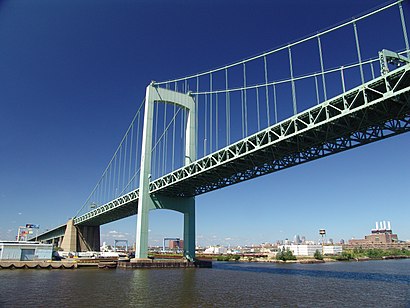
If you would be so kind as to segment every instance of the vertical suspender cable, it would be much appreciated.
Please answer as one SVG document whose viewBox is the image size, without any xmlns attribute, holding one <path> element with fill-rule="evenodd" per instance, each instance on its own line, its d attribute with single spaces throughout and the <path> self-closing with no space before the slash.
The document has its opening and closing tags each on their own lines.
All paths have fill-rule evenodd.
<svg viewBox="0 0 410 308">
<path fill-rule="evenodd" d="M 137 183 L 139 183 L 139 179 L 136 175 L 138 171 L 138 166 L 140 166 L 139 151 L 139 146 L 140 128 L 140 114 L 138 114 L 137 124 L 136 137 L 136 146 L 135 159 L 136 159 L 134 172 L 135 180 L 134 188 L 137 188 Z M 139 187 L 139 184 L 138 185 Z"/>
<path fill-rule="evenodd" d="M 244 92 L 243 94 L 244 90 L 242 89 L 240 90 L 241 94 L 241 122 L 242 134 L 242 138 L 245 138 L 244 125 Z"/>
<path fill-rule="evenodd" d="M 134 129 L 135 117 L 134 119 L 131 126 L 131 133 L 130 144 L 129 161 L 128 181 L 129 185 L 131 182 L 131 177 L 132 159 L 133 142 L 134 134 Z"/>
<path fill-rule="evenodd" d="M 266 103 L 267 121 L 268 126 L 270 126 L 270 117 L 269 102 L 269 98 L 268 81 L 268 76 L 267 63 L 266 54 L 264 57 L 264 64 L 265 82 L 265 89 Z"/>
<path fill-rule="evenodd" d="M 164 125 L 163 127 L 164 131 L 163 140 L 163 144 L 162 169 L 162 174 L 160 175 L 164 175 L 165 173 L 166 154 L 166 149 L 167 149 L 166 145 L 167 139 L 166 122 L 167 118 L 167 104 L 164 104 Z"/>
<path fill-rule="evenodd" d="M 274 82 L 273 86 L 273 90 L 274 102 L 274 106 L 275 120 L 275 124 L 279 123 L 278 122 L 277 105 L 277 100 L 276 89 L 276 85 Z"/>
<path fill-rule="evenodd" d="M 259 98 L 259 91 L 257 86 L 256 88 L 256 96 L 257 112 L 257 123 L 258 131 L 260 131 L 260 116 L 259 112 L 260 114 Z"/>
<path fill-rule="evenodd" d="M 228 90 L 228 72 L 226 67 L 225 69 L 225 87 L 226 93 L 225 91 L 226 109 L 226 145 L 227 147 L 230 143 L 230 94 Z"/>
<path fill-rule="evenodd" d="M 243 65 L 244 83 L 244 111 L 245 129 L 245 136 L 249 135 L 248 134 L 247 119 L 247 91 L 246 86 L 247 88 L 246 71 L 246 65 L 244 61 Z"/>
<path fill-rule="evenodd" d="M 107 196 L 106 200 L 109 200 L 111 196 L 111 174 L 112 164 L 110 163 L 108 175 L 108 181 Z"/>
<path fill-rule="evenodd" d="M 362 62 L 361 55 L 360 47 L 359 42 L 357 27 L 355 20 L 353 23 L 355 37 L 357 53 L 358 57 L 359 64 L 361 77 L 362 84 L 364 84 L 364 75 Z"/>
<path fill-rule="evenodd" d="M 96 194 L 96 202 L 99 204 L 101 204 L 101 189 L 102 179 L 100 179 L 99 183 L 96 185 L 98 186 Z"/>
<path fill-rule="evenodd" d="M 400 13 L 402 28 L 404 37 L 405 45 L 407 52 L 407 57 L 410 58 L 410 50 L 409 43 L 406 26 L 405 21 L 404 13 L 403 11 L 402 4 L 400 1 L 399 6 Z"/>
<path fill-rule="evenodd" d="M 320 102 L 319 93 L 318 86 L 318 82 L 316 74 L 315 76 L 315 82 L 316 94 L 317 104 L 321 103 Z"/>
<path fill-rule="evenodd" d="M 173 125 L 172 142 L 172 171 L 175 170 L 175 131 L 176 127 L 175 123 L 176 121 L 175 117 L 176 113 L 176 104 L 173 104 Z"/>
<path fill-rule="evenodd" d="M 213 92 L 212 94 L 213 88 L 213 77 L 211 72 L 210 75 L 210 125 L 209 144 L 209 153 L 212 153 L 213 139 Z"/>
<path fill-rule="evenodd" d="M 125 140 L 124 159 L 123 157 L 123 177 L 122 181 L 121 190 L 119 191 L 123 191 L 125 187 L 125 182 L 126 168 L 127 160 L 128 142 L 128 133 L 127 136 Z"/>
<path fill-rule="evenodd" d="M 219 149 L 218 148 L 218 93 L 215 93 L 215 150 Z"/>
<path fill-rule="evenodd" d="M 118 193 L 121 191 L 120 187 L 120 183 L 122 163 L 122 144 L 121 144 L 119 149 L 119 153 L 118 170 L 118 174 L 117 185 L 115 195 L 115 197 L 118 197 Z"/>
<path fill-rule="evenodd" d="M 116 194 L 116 183 L 117 171 L 116 173 L 117 165 L 117 155 L 115 155 L 114 163 L 114 167 L 113 182 L 112 192 L 111 197 L 114 198 L 115 198 Z"/>
<path fill-rule="evenodd" d="M 196 97 L 195 104 L 196 111 L 195 109 L 195 130 L 196 134 L 195 139 L 195 145 L 196 153 L 200 152 L 199 151 L 198 146 L 198 124 L 199 104 L 199 96 L 197 93 Z M 197 75 L 196 80 L 196 91 L 198 94 L 199 90 L 199 78 Z"/>
<path fill-rule="evenodd" d="M 317 35 L 318 44 L 320 60 L 321 68 L 322 80 L 324 96 L 324 99 L 326 102 L 327 98 L 326 84 L 325 80 L 324 67 L 323 58 L 321 42 L 320 37 L 321 36 Z"/>
<path fill-rule="evenodd" d="M 154 143 L 155 145 L 158 140 L 158 122 L 159 124 L 158 118 L 159 108 L 159 104 L 154 104 L 155 114 L 155 120 L 154 139 Z M 157 171 L 157 154 L 159 151 L 156 147 L 152 156 L 152 164 L 151 162 L 152 168 L 152 173 L 153 177 L 156 173 Z M 176 87 L 176 82 L 175 85 Z"/>
<path fill-rule="evenodd" d="M 343 96 L 343 100 L 345 108 L 349 107 L 347 102 L 344 94 L 346 91 L 344 75 L 344 68 L 345 67 L 341 66 L 341 70 L 340 70 L 342 85 Z"/>
<path fill-rule="evenodd" d="M 293 71 L 292 56 L 291 49 L 289 45 L 288 49 L 289 61 L 290 69 L 291 85 L 292 91 L 293 109 L 294 115 L 298 114 L 297 113 L 297 108 L 296 95 L 295 84 L 293 75 Z"/>
<path fill-rule="evenodd" d="M 373 62 L 371 62 L 370 65 L 372 77 L 372 79 L 375 79 L 375 75 Z"/>
<path fill-rule="evenodd" d="M 204 149 L 203 152 L 205 157 L 207 152 L 206 150 L 207 140 L 207 94 L 205 94 L 204 97 L 205 100 L 204 105 L 205 110 L 204 115 L 204 145 Z"/>
<path fill-rule="evenodd" d="M 183 144 L 183 158 L 182 165 L 185 165 L 185 159 L 186 157 L 191 158 L 185 155 L 187 150 L 186 145 L 186 140 L 187 122 L 187 115 L 188 109 L 184 108 L 183 109 L 183 114 L 184 118 L 183 125 Z M 189 87 L 189 84 L 188 85 Z"/>
<path fill-rule="evenodd" d="M 344 68 L 342 65 L 340 71 L 342 86 L 342 90 L 344 94 L 346 91 L 344 77 Z"/>
</svg>

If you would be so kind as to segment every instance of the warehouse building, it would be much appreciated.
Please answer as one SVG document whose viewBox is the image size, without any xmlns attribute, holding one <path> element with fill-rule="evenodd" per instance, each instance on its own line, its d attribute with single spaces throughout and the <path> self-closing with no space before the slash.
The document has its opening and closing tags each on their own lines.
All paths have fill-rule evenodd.
<svg viewBox="0 0 410 308">
<path fill-rule="evenodd" d="M 53 244 L 44 244 L 36 242 L 9 241 L 0 241 L 0 260 L 26 261 L 43 260 L 51 260 L 52 258 Z"/>
</svg>

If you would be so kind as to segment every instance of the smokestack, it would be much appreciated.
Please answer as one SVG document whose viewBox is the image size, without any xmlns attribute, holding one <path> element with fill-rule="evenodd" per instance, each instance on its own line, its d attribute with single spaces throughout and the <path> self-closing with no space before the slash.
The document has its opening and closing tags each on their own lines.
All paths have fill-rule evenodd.
<svg viewBox="0 0 410 308">
<path fill-rule="evenodd" d="M 380 221 L 380 230 L 384 229 L 383 228 L 383 223 L 384 222 Z"/>
<path fill-rule="evenodd" d="M 391 230 L 391 222 L 389 221 L 387 222 L 388 226 L 388 230 Z"/>
<path fill-rule="evenodd" d="M 386 221 L 383 221 L 384 230 L 388 229 L 387 228 L 386 223 Z"/>
<path fill-rule="evenodd" d="M 379 230 L 378 223 L 376 220 L 376 230 Z"/>
</svg>

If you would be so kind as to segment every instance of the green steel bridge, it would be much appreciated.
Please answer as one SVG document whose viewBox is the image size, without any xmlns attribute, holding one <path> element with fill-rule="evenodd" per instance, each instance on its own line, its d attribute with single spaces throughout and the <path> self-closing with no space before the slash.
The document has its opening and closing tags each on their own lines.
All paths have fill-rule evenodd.
<svg viewBox="0 0 410 308">
<path fill-rule="evenodd" d="M 146 258 L 148 245 L 148 211 L 158 209 L 170 209 L 184 213 L 184 228 L 185 256 L 192 259 L 195 254 L 195 197 L 208 192 L 403 133 L 410 130 L 410 53 L 405 16 L 402 1 L 397 1 L 324 31 L 245 60 L 206 72 L 164 82 L 152 82 L 147 88 L 145 97 L 116 152 L 87 200 L 71 221 L 71 226 L 63 225 L 37 236 L 43 241 L 64 236 L 76 229 L 84 243 L 95 241 L 84 248 L 97 249 L 99 242 L 99 226 L 133 215 L 138 215 L 136 258 Z M 370 19 L 377 24 L 380 13 L 391 13 L 392 22 L 383 23 L 393 33 L 399 33 L 401 38 L 384 37 L 374 44 L 374 54 L 368 55 L 363 52 L 360 43 L 364 36 L 374 35 L 365 31 L 360 32 L 361 23 Z M 353 58 L 339 56 L 331 61 L 332 48 L 342 49 L 343 54 L 354 54 Z M 312 62 L 312 68 L 305 72 L 297 68 L 306 60 Z M 326 46 L 324 42 L 329 36 L 336 46 Z M 352 36 L 343 41 L 347 28 Z"/>
</svg>

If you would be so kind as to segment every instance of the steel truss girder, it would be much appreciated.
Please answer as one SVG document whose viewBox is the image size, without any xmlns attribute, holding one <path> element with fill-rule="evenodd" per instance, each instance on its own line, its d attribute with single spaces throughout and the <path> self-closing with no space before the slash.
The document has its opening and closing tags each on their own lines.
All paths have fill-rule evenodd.
<svg viewBox="0 0 410 308">
<path fill-rule="evenodd" d="M 246 138 L 162 177 L 150 183 L 150 192 L 170 195 L 185 196 L 197 195 L 298 164 L 332 154 L 403 132 L 407 131 L 408 116 L 410 112 L 408 95 L 410 84 L 409 64 L 388 74 L 349 91 L 310 109 Z M 396 125 L 397 129 L 387 124 L 391 121 L 398 121 Z"/>
<path fill-rule="evenodd" d="M 410 65 L 407 65 L 298 114 L 291 118 L 274 125 L 170 173 L 150 183 L 150 193 L 173 196 L 194 196 L 277 171 L 399 134 L 410 130 Z M 139 194 L 139 188 L 73 220 L 75 224 L 98 225 L 136 214 Z"/>
<path fill-rule="evenodd" d="M 137 214 L 137 205 L 139 197 L 139 189 L 137 189 L 113 200 L 108 203 L 103 205 L 84 214 L 80 216 L 74 218 L 74 225 L 100 225 L 114 221 L 118 219 L 126 217 Z"/>
<path fill-rule="evenodd" d="M 46 241 L 63 236 L 64 236 L 66 228 L 66 226 L 65 224 L 46 231 L 36 236 L 31 238 L 30 241 L 34 241 L 37 238 L 38 241 Z"/>
</svg>

